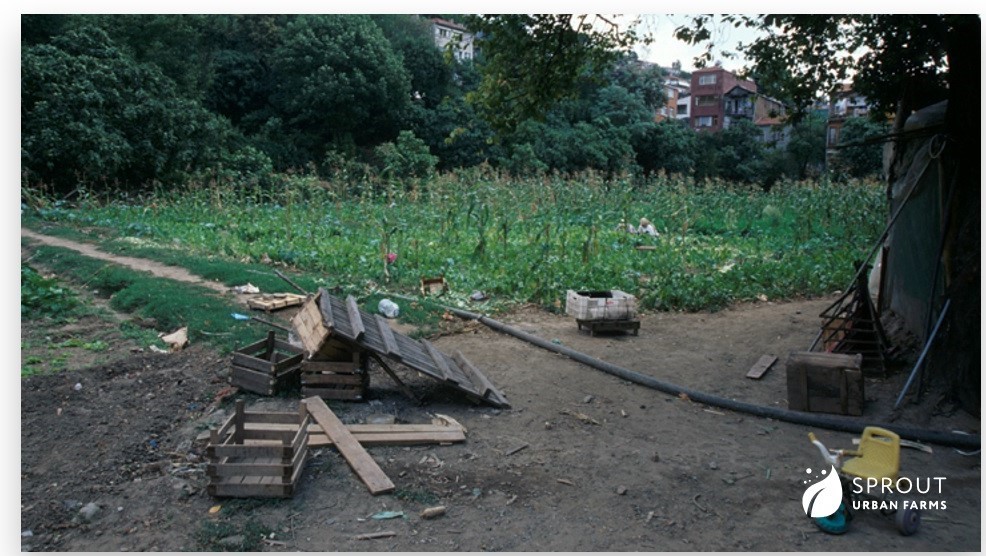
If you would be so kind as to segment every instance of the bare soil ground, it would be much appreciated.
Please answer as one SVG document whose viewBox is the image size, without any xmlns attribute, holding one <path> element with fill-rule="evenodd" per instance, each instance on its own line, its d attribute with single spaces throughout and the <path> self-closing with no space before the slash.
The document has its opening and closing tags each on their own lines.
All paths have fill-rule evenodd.
<svg viewBox="0 0 986 556">
<path fill-rule="evenodd" d="M 918 534 L 903 538 L 891 519 L 875 511 L 858 511 L 847 534 L 833 537 L 816 529 L 800 507 L 806 468 L 823 465 L 806 435 L 811 429 L 830 447 L 851 447 L 852 435 L 784 423 L 708 407 L 627 382 L 480 326 L 434 340 L 439 350 L 462 350 L 512 401 L 508 411 L 478 406 L 454 392 L 398 366 L 398 373 L 426 403 L 417 405 L 405 398 L 383 372 L 373 369 L 369 402 L 330 404 L 344 422 L 362 422 L 371 414 L 391 414 L 400 423 L 427 423 L 435 413 L 451 416 L 467 427 L 467 442 L 450 446 L 370 447 L 369 452 L 398 487 L 396 494 L 373 497 L 333 449 L 318 449 L 309 460 L 295 497 L 284 500 L 216 500 L 206 493 L 203 431 L 223 421 L 234 397 L 246 398 L 249 408 L 295 409 L 298 396 L 264 397 L 241 393 L 216 401 L 227 385 L 229 359 L 202 345 L 174 354 L 133 353 L 132 346 L 96 321 L 72 324 L 71 337 L 104 339 L 114 345 L 95 361 L 21 379 L 21 549 L 37 551 L 172 551 L 241 549 L 257 523 L 273 532 L 257 549 L 272 551 L 981 551 L 981 458 L 936 445 L 933 454 L 904 449 L 901 475 L 913 477 L 944 476 L 943 491 L 923 498 L 947 501 L 946 509 L 926 511 Z M 808 347 L 818 330 L 818 315 L 833 299 L 747 304 L 712 314 L 644 314 L 639 335 L 588 336 L 569 318 L 529 308 L 499 318 L 525 331 L 662 380 L 753 403 L 786 407 L 785 356 Z M 896 414 L 889 411 L 905 377 L 901 373 L 885 380 L 866 380 L 867 420 L 905 422 L 940 430 L 979 431 L 980 419 L 945 408 L 934 394 Z M 780 361 L 758 382 L 744 374 L 763 353 L 778 355 Z M 22 338 L 57 337 L 59 331 L 23 321 Z M 423 520 L 419 511 L 435 504 L 449 508 L 442 518 Z M 405 517 L 380 522 L 369 517 L 383 510 L 404 511 Z M 394 537 L 356 541 L 356 535 L 390 530 Z M 99 509 L 87 519 L 79 511 L 93 503 Z"/>
</svg>

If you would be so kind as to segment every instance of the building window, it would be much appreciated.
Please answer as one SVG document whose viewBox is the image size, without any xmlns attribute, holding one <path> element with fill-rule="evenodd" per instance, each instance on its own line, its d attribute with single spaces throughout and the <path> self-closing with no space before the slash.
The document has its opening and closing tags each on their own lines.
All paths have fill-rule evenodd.
<svg viewBox="0 0 986 556">
<path fill-rule="evenodd" d="M 715 126 L 717 120 L 717 116 L 700 116 L 695 119 L 695 126 L 699 128 L 706 127 L 711 127 Z"/>
<path fill-rule="evenodd" d="M 703 95 L 695 97 L 695 106 L 714 106 L 718 104 L 718 98 L 713 95 Z"/>
<path fill-rule="evenodd" d="M 677 114 L 680 115 L 687 115 L 688 111 L 688 109 L 687 105 L 679 104 L 677 107 Z"/>
<path fill-rule="evenodd" d="M 709 75 L 703 75 L 699 77 L 698 85 L 714 85 L 716 82 L 716 74 L 711 74 Z"/>
</svg>

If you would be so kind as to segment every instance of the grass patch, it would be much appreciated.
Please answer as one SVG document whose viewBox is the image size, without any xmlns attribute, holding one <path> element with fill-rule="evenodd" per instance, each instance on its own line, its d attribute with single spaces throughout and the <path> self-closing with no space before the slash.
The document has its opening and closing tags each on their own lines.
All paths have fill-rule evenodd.
<svg viewBox="0 0 986 556">
<path fill-rule="evenodd" d="M 100 352 L 105 351 L 109 348 L 109 344 L 107 342 L 100 340 L 96 340 L 87 342 L 76 338 L 71 338 L 53 346 L 57 348 L 81 348 L 87 351 Z"/>
<path fill-rule="evenodd" d="M 75 293 L 64 287 L 55 278 L 46 278 L 28 265 L 21 265 L 21 318 L 35 319 L 41 317 L 49 317 L 57 319 L 66 319 L 80 305 Z"/>
<path fill-rule="evenodd" d="M 433 505 L 438 503 L 440 499 L 435 493 L 424 489 L 401 488 L 396 490 L 395 491 L 394 496 L 401 500 L 419 503 L 425 505 Z"/>
<path fill-rule="evenodd" d="M 162 331 L 171 331 L 183 326 L 189 326 L 190 341 L 211 343 L 226 352 L 254 341 L 264 333 L 259 324 L 248 321 L 236 321 L 229 315 L 240 310 L 229 298 L 224 298 L 203 287 L 156 277 L 150 274 L 108 264 L 84 256 L 65 248 L 42 246 L 35 251 L 35 260 L 76 284 L 94 289 L 100 296 L 111 296 L 110 305 L 116 310 L 155 320 Z M 141 344 L 150 345 L 153 332 L 140 329 L 134 325 L 126 323 L 120 327 L 125 336 L 136 339 Z"/>
<path fill-rule="evenodd" d="M 260 551 L 263 547 L 263 539 L 273 532 L 273 529 L 256 520 L 250 519 L 242 524 L 238 524 L 227 521 L 207 521 L 203 522 L 196 534 L 196 541 L 200 549 L 207 552 L 249 552 Z"/>
</svg>

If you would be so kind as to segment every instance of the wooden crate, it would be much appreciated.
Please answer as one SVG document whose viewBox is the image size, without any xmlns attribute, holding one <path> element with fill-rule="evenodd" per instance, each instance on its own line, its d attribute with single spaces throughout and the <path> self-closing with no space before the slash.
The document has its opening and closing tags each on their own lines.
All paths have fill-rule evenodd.
<svg viewBox="0 0 986 556">
<path fill-rule="evenodd" d="M 580 291 L 568 290 L 566 296 L 566 313 L 581 321 L 610 320 L 631 320 L 637 317 L 637 301 L 635 297 L 619 290 L 597 291 Z"/>
<path fill-rule="evenodd" d="M 237 400 L 234 412 L 221 427 L 210 431 L 210 442 L 207 448 L 207 459 L 208 494 L 215 497 L 256 498 L 285 498 L 293 496 L 304 466 L 308 451 L 309 427 L 313 422 L 304 403 L 300 403 L 297 413 L 267 413 L 246 411 L 243 400 Z M 282 430 L 252 430 L 248 425 L 257 423 L 294 425 Z"/>
<path fill-rule="evenodd" d="M 266 294 L 249 299 L 247 303 L 250 308 L 259 310 L 263 310 L 268 313 L 288 307 L 301 305 L 306 300 L 306 296 L 290 293 L 274 293 L 272 294 Z"/>
<path fill-rule="evenodd" d="M 296 385 L 303 355 L 299 349 L 286 342 L 276 338 L 275 334 L 272 330 L 265 339 L 235 351 L 232 355 L 230 381 L 233 385 L 252 392 L 264 395 L 274 395 L 276 392 Z"/>
<path fill-rule="evenodd" d="M 365 353 L 340 349 L 329 341 L 314 358 L 301 362 L 302 397 L 318 396 L 324 399 L 358 401 L 364 400 L 369 384 L 369 375 L 367 371 Z"/>
<path fill-rule="evenodd" d="M 639 334 L 640 321 L 635 319 L 631 320 L 592 320 L 586 321 L 577 319 L 578 330 L 583 330 L 583 327 L 589 331 L 591 336 L 595 336 L 599 332 L 609 332 L 618 331 L 629 332 L 636 336 Z"/>
<path fill-rule="evenodd" d="M 862 370 L 862 354 L 849 355 L 819 352 L 794 352 L 789 354 L 786 365 L 789 408 L 793 410 L 858 416 L 862 415 L 864 403 L 864 384 Z"/>
<path fill-rule="evenodd" d="M 420 282 L 420 288 L 422 296 L 439 295 L 446 293 L 448 290 L 448 285 L 443 275 L 432 278 L 421 277 Z"/>
</svg>

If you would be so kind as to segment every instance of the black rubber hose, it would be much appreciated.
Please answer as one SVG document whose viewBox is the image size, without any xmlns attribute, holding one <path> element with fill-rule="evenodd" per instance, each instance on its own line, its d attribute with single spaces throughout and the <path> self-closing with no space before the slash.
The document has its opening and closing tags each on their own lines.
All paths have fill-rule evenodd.
<svg viewBox="0 0 986 556">
<path fill-rule="evenodd" d="M 936 431 L 889 423 L 861 422 L 855 419 L 801 412 L 737 401 L 717 396 L 658 380 L 652 377 L 603 361 L 569 348 L 552 343 L 484 316 L 459 309 L 449 308 L 451 312 L 463 318 L 478 321 L 495 330 L 510 335 L 547 350 L 564 355 L 576 361 L 631 382 L 661 391 L 674 396 L 684 394 L 694 401 L 708 405 L 757 416 L 798 424 L 851 433 L 861 433 L 866 426 L 877 426 L 893 431 L 903 438 L 946 446 L 979 449 L 981 436 Z"/>
</svg>

